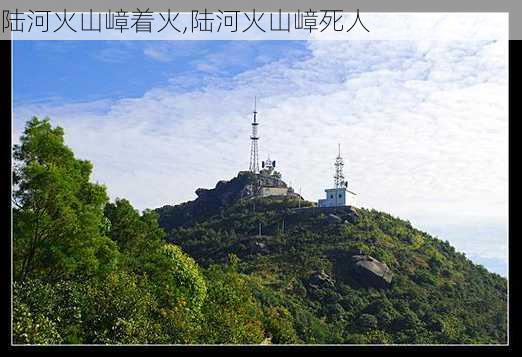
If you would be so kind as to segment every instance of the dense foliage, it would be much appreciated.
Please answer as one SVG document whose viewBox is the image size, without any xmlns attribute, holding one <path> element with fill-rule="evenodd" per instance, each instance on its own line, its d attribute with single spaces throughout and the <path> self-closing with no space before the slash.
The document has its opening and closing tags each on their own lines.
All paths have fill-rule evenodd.
<svg viewBox="0 0 522 357">
<path fill-rule="evenodd" d="M 15 185 L 14 196 L 15 209 L 14 214 L 14 274 L 17 279 L 25 279 L 33 277 L 43 277 L 54 280 L 71 278 L 79 273 L 90 276 L 102 273 L 113 268 L 117 257 L 116 244 L 102 233 L 103 217 L 103 207 L 108 200 L 104 186 L 88 182 L 92 167 L 91 162 L 75 159 L 72 151 L 63 144 L 63 131 L 60 127 L 52 128 L 48 121 L 40 121 L 35 118 L 28 123 L 20 144 L 14 148 L 14 156 L 16 163 L 13 179 Z"/>
<path fill-rule="evenodd" d="M 15 343 L 50 344 L 75 343 L 119 344 L 166 343 L 504 343 L 506 339 L 506 280 L 472 263 L 448 244 L 415 229 L 409 223 L 379 212 L 360 209 L 358 220 L 333 222 L 323 213 L 307 214 L 297 209 L 296 199 L 240 200 L 211 218 L 188 217 L 189 225 L 180 225 L 183 206 L 139 212 L 124 198 L 110 203 L 104 186 L 89 182 L 92 166 L 88 161 L 78 160 L 64 142 L 62 128 L 52 128 L 48 120 L 33 118 L 27 125 L 19 145 L 15 146 L 13 259 L 14 269 L 13 304 L 13 335 Z M 349 252 L 357 248 L 388 265 L 394 273 L 392 285 L 385 290 L 364 286 L 346 268 Z M 323 285 L 310 284 L 310 276 L 319 273 L 328 277 Z M 300 201 L 301 208 L 311 204 Z"/>
<path fill-rule="evenodd" d="M 342 209 L 335 213 L 341 218 L 341 222 L 331 220 L 328 215 L 319 211 L 313 214 L 302 210 L 292 210 L 296 202 L 274 199 L 258 199 L 253 212 L 253 202 L 240 202 L 228 208 L 223 214 L 190 226 L 171 229 L 168 239 L 179 245 L 203 266 L 225 262 L 227 254 L 234 253 L 242 260 L 238 269 L 250 277 L 256 296 L 265 308 L 275 308 L 288 312 L 285 319 L 300 342 L 312 343 L 504 343 L 506 339 L 507 288 L 505 279 L 473 263 L 449 244 L 413 228 L 410 223 L 375 210 L 357 209 L 358 217 L 354 222 Z M 353 276 L 349 268 L 350 255 L 354 250 L 361 251 L 387 264 L 394 273 L 392 285 L 387 289 L 379 289 L 366 286 Z M 314 287 L 308 280 L 318 272 L 332 278 L 333 283 Z M 263 232 L 259 236 L 259 224 Z"/>
</svg>

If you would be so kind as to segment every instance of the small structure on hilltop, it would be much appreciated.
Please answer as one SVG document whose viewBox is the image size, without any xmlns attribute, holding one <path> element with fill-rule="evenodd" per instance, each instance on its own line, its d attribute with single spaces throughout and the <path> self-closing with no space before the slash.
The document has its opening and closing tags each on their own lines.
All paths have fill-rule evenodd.
<svg viewBox="0 0 522 357">
<path fill-rule="evenodd" d="M 275 170 L 276 161 L 272 161 L 268 155 L 268 159 L 262 162 L 262 168 L 259 174 L 258 178 L 260 183 L 258 192 L 260 197 L 277 196 L 286 196 L 290 195 L 294 193 L 292 188 L 287 186 L 281 179 L 280 173 Z"/>
<path fill-rule="evenodd" d="M 356 194 L 348 189 L 348 182 L 345 180 L 343 172 L 344 163 L 340 153 L 340 144 L 338 154 L 334 165 L 335 167 L 334 188 L 328 189 L 325 190 L 326 194 L 326 199 L 318 199 L 318 207 L 335 207 L 352 206 L 356 206 Z"/>
<path fill-rule="evenodd" d="M 273 174 L 276 165 L 276 161 L 273 161 L 271 160 L 269 154 L 267 160 L 263 161 L 262 162 L 262 170 L 259 172 L 262 174 L 269 176 Z"/>
</svg>

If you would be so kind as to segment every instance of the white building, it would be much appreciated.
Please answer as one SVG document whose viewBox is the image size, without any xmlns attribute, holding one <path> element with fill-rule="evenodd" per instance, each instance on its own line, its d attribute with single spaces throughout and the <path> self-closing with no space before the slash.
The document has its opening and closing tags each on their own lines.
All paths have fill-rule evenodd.
<svg viewBox="0 0 522 357">
<path fill-rule="evenodd" d="M 329 207 L 352 206 L 356 206 L 356 195 L 354 192 L 350 191 L 345 187 L 340 188 L 326 189 L 326 199 L 318 199 L 318 207 Z"/>
<path fill-rule="evenodd" d="M 335 166 L 334 187 L 336 188 L 327 189 L 325 190 L 326 194 L 326 199 L 318 199 L 318 207 L 333 207 L 352 206 L 356 206 L 356 194 L 348 189 L 348 182 L 344 180 L 344 176 L 343 171 L 344 163 L 342 158 L 340 154 L 340 145 L 339 148 L 339 152 L 334 165 Z"/>
</svg>

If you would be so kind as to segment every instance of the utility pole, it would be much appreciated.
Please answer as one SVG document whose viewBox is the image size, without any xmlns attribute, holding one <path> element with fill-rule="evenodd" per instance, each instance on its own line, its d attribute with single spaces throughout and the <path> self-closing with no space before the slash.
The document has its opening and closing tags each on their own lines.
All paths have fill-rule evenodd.
<svg viewBox="0 0 522 357">
<path fill-rule="evenodd" d="M 261 237 L 262 233 L 261 221 L 260 223 L 259 221 L 259 227 L 258 236 Z"/>
</svg>

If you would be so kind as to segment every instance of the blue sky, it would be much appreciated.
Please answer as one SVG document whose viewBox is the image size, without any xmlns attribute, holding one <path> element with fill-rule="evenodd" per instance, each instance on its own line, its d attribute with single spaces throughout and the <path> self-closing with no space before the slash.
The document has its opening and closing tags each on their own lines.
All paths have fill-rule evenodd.
<svg viewBox="0 0 522 357">
<path fill-rule="evenodd" d="M 179 91 L 194 90 L 203 87 L 207 82 L 220 78 L 226 79 L 252 68 L 284 58 L 299 60 L 305 58 L 308 52 L 304 41 L 272 41 L 252 42 L 250 46 L 234 41 L 161 41 L 152 43 L 144 41 L 17 41 L 14 45 L 15 60 L 14 73 L 14 99 L 16 105 L 38 101 L 82 102 L 103 99 L 114 99 L 143 96 L 151 88 L 169 85 L 171 90 Z"/>
<path fill-rule="evenodd" d="M 65 129 L 67 142 L 79 157 L 91 160 L 94 164 L 93 179 L 107 185 L 110 197 L 126 197 L 140 210 L 194 199 L 197 187 L 213 187 L 218 180 L 229 179 L 248 167 L 250 119 L 254 95 L 258 97 L 261 157 L 276 159 L 284 179 L 302 192 L 306 199 L 313 201 L 323 197 L 323 190 L 331 185 L 337 142 L 341 144 L 346 163 L 345 172 L 361 206 L 381 210 L 411 221 L 416 226 L 450 242 L 467 256 L 491 270 L 505 275 L 507 244 L 507 42 L 488 40 L 484 41 L 240 41 L 22 41 L 14 43 L 14 68 L 15 138 L 19 136 L 25 121 L 33 115 L 47 116 Z"/>
</svg>

